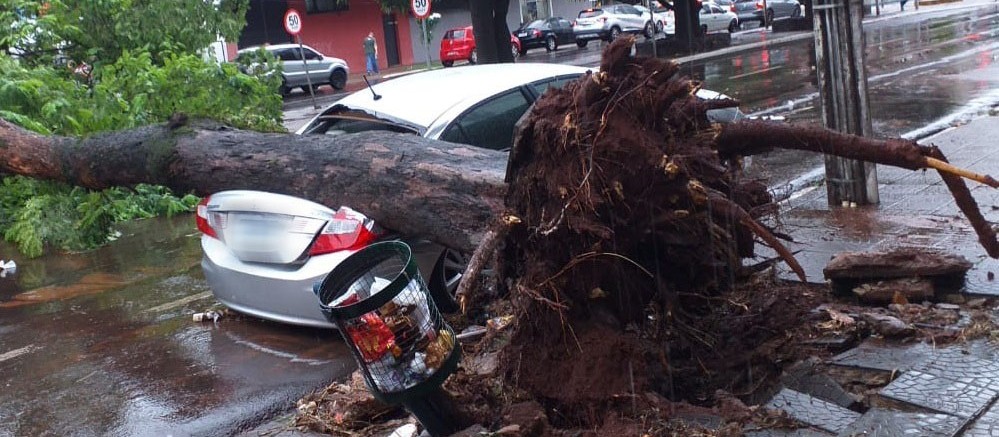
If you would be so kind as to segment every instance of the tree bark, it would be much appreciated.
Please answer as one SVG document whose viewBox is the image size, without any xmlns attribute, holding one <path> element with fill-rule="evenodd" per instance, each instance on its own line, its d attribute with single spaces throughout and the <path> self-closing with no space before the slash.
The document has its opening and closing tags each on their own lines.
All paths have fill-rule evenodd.
<svg viewBox="0 0 999 437">
<path fill-rule="evenodd" d="M 506 187 L 503 182 L 507 155 L 501 152 L 431 140 L 413 135 L 373 132 L 335 137 L 256 133 L 204 122 L 177 128 L 157 125 L 81 138 L 37 135 L 0 119 L 0 171 L 65 182 L 93 189 L 148 183 L 163 185 L 182 193 L 205 195 L 229 189 L 252 189 L 302 197 L 332 207 L 346 205 L 364 213 L 383 226 L 408 235 L 421 236 L 458 250 L 472 252 L 486 229 L 502 209 Z"/>
<path fill-rule="evenodd" d="M 509 8 L 509 0 L 470 0 L 469 4 L 473 27 L 473 32 L 475 37 L 478 62 L 482 64 L 508 62 L 513 62 L 510 39 L 510 31 L 505 19 Z"/>
</svg>

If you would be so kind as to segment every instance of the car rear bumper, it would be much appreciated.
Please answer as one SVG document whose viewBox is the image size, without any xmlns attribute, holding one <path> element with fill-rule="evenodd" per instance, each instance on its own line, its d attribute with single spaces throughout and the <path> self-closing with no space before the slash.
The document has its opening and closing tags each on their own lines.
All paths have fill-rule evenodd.
<svg viewBox="0 0 999 437">
<path fill-rule="evenodd" d="M 605 39 L 608 37 L 610 31 L 602 29 L 588 30 L 580 30 L 574 31 L 574 35 L 576 40 L 580 40 Z"/>
<path fill-rule="evenodd" d="M 264 319 L 290 324 L 333 329 L 333 324 L 326 320 L 319 308 L 317 299 L 312 287 L 323 278 L 337 265 L 353 252 L 347 251 L 312 257 L 304 264 L 295 268 L 279 267 L 258 263 L 246 263 L 239 260 L 219 241 L 210 237 L 202 236 L 202 246 L 204 254 L 201 265 L 206 279 L 216 299 L 231 309 Z"/>
<path fill-rule="evenodd" d="M 471 50 L 443 50 L 439 53 L 441 61 L 445 61 L 466 60 L 470 58 L 471 54 Z"/>
<path fill-rule="evenodd" d="M 235 257 L 222 242 L 212 237 L 202 236 L 201 241 L 204 255 L 201 264 L 206 280 L 216 299 L 226 306 L 236 311 L 264 319 L 289 324 L 322 328 L 336 328 L 325 317 L 319 309 L 319 301 L 313 290 L 315 284 L 322 281 L 332 270 L 355 251 L 343 251 L 311 257 L 304 264 L 291 266 L 244 262 Z M 406 241 L 412 248 L 414 258 L 425 281 L 428 282 L 434 265 L 444 248 L 424 240 Z"/>
</svg>

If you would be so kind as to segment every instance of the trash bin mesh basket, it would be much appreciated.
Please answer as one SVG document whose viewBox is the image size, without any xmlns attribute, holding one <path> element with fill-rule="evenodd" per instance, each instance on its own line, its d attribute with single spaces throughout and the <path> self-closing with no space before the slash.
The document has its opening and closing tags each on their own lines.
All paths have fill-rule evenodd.
<svg viewBox="0 0 999 437">
<path fill-rule="evenodd" d="M 352 352 L 373 394 L 383 402 L 399 403 L 415 396 L 421 396 L 436 388 L 456 369 L 460 356 L 453 330 L 440 315 L 420 274 L 408 245 L 399 241 L 388 241 L 371 245 L 350 256 L 330 272 L 316 290 L 320 308 L 328 320 L 336 325 Z"/>
</svg>

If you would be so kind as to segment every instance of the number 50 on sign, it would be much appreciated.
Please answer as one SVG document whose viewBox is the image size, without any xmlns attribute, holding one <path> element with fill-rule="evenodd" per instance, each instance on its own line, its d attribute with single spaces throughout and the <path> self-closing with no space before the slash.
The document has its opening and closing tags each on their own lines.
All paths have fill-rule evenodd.
<svg viewBox="0 0 999 437">
<path fill-rule="evenodd" d="M 411 5 L 413 14 L 415 15 L 417 19 L 423 19 L 427 18 L 430 14 L 431 6 L 431 0 L 411 0 Z"/>
</svg>

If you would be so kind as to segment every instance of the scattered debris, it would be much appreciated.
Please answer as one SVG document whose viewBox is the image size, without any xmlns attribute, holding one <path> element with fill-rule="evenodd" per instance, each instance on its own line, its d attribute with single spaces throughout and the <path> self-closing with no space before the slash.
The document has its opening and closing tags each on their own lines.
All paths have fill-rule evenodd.
<svg viewBox="0 0 999 437">
<path fill-rule="evenodd" d="M 871 324 L 874 331 L 883 336 L 889 338 L 907 337 L 913 335 L 916 331 L 915 327 L 895 317 L 888 315 L 869 312 L 861 314 L 861 318 L 868 323 Z"/>
<path fill-rule="evenodd" d="M 919 302 L 933 299 L 935 294 L 932 280 L 917 278 L 903 278 L 898 279 L 865 283 L 853 288 L 853 292 L 861 302 L 877 304 L 892 302 L 893 303 L 904 303 L 911 301 Z M 904 299 L 906 302 L 899 302 Z"/>
<path fill-rule="evenodd" d="M 0 278 L 5 278 L 8 274 L 12 274 L 16 273 L 16 264 L 13 260 L 9 260 L 5 262 L 0 258 Z"/>
<path fill-rule="evenodd" d="M 823 270 L 825 278 L 831 281 L 835 292 L 847 292 L 865 284 L 907 278 L 916 278 L 932 281 L 933 292 L 940 292 L 944 289 L 958 287 L 963 284 L 966 273 L 972 267 L 972 263 L 961 256 L 923 249 L 913 248 L 901 248 L 885 252 L 848 252 L 836 254 Z M 926 293 L 925 285 L 917 283 L 894 282 L 879 286 L 875 285 L 862 290 L 862 295 L 868 294 L 873 301 L 890 301 L 893 291 L 897 289 L 906 293 L 910 292 L 915 294 Z"/>
<path fill-rule="evenodd" d="M 210 310 L 193 314 L 192 318 L 194 322 L 205 322 L 207 321 L 218 322 L 218 320 L 222 318 L 222 313 L 218 311 L 214 310 Z"/>
</svg>

